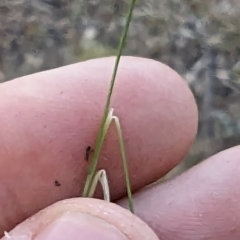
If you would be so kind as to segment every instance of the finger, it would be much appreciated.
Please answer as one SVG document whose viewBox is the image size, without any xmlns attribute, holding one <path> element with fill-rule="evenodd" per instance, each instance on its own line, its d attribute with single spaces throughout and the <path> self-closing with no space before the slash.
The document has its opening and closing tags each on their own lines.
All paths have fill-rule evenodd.
<svg viewBox="0 0 240 240">
<path fill-rule="evenodd" d="M 19 225 L 9 233 L 5 233 L 3 240 L 8 240 L 7 236 L 12 240 L 33 240 L 47 240 L 51 239 L 66 240 L 85 240 L 93 239 L 104 240 L 108 240 L 112 239 L 119 240 L 140 240 L 156 240 L 158 239 L 154 232 L 142 221 L 128 211 L 116 205 L 102 200 L 78 198 L 64 201 L 56 203 L 46 209 L 42 210 L 34 216 Z"/>
<path fill-rule="evenodd" d="M 212 157 L 172 180 L 171 181 L 156 185 L 139 193 L 134 196 L 134 204 L 136 215 L 148 223 L 157 234 L 160 239 L 164 240 L 171 239 L 186 240 L 190 239 L 199 240 L 211 239 L 226 240 L 236 240 L 240 239 L 240 193 L 239 189 L 240 181 L 240 177 L 239 173 L 240 167 L 240 146 L 223 151 Z M 126 206 L 126 200 L 118 202 L 121 206 Z"/>
<path fill-rule="evenodd" d="M 17 222 L 22 220 L 39 210 L 59 200 L 72 197 L 80 196 L 86 176 L 88 164 L 84 159 L 87 145 L 94 146 L 102 115 L 115 58 L 105 58 L 85 62 L 20 78 L 0 85 L 0 113 L 1 117 L 0 140 L 0 204 L 0 230 L 10 230 Z M 197 108 L 192 94 L 185 82 L 172 70 L 166 66 L 156 61 L 131 57 L 122 57 L 111 104 L 121 121 L 126 148 L 133 191 L 138 189 L 158 179 L 176 165 L 186 153 L 195 136 L 197 127 Z M 120 151 L 115 126 L 112 124 L 101 154 L 99 168 L 105 168 L 109 177 L 111 194 L 113 200 L 123 196 L 125 192 L 125 185 L 122 168 Z"/>
</svg>

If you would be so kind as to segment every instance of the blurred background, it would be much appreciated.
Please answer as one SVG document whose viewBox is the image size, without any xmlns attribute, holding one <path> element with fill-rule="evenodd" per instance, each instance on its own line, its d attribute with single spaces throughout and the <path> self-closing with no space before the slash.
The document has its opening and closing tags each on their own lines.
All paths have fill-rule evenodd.
<svg viewBox="0 0 240 240">
<path fill-rule="evenodd" d="M 174 176 L 189 168 L 210 156 L 224 149 L 240 144 L 240 2 L 236 0 L 213 0 L 209 1 L 191 0 L 137 0 L 124 54 L 150 58 L 165 63 L 174 69 L 187 81 L 193 92 L 197 102 L 200 114 L 198 136 L 190 151 L 182 163 L 170 173 L 168 177 Z M 130 0 L 0 0 L 0 83 L 17 77 L 93 58 L 113 55 L 117 53 L 118 42 L 125 23 L 125 17 L 129 7 Z"/>
</svg>

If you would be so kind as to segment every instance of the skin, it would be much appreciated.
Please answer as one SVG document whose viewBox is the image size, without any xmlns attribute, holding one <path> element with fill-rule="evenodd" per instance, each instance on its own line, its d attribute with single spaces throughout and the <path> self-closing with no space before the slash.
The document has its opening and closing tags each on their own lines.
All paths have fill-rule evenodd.
<svg viewBox="0 0 240 240">
<path fill-rule="evenodd" d="M 120 119 L 124 136 L 134 198 L 136 215 L 132 215 L 126 208 L 125 189 L 118 141 L 115 126 L 111 126 L 100 157 L 99 168 L 107 169 L 110 185 L 111 197 L 115 204 L 96 199 L 80 198 L 86 176 L 88 164 L 85 160 L 85 151 L 87 146 L 94 146 L 114 63 L 114 58 L 105 58 L 92 60 L 16 79 L 0 85 L 0 212 L 0 233 L 3 237 L 3 231 L 10 231 L 11 239 L 35 239 L 39 240 L 58 239 L 159 239 L 163 240 L 172 239 L 228 239 L 232 240 L 240 238 L 239 220 L 240 196 L 238 189 L 240 148 L 236 147 L 220 153 L 208 159 L 175 179 L 145 188 L 144 187 L 162 177 L 179 163 L 187 153 L 196 135 L 198 118 L 197 108 L 193 95 L 186 84 L 179 75 L 167 66 L 153 60 L 131 57 L 122 57 L 111 105 L 115 108 L 115 113 Z M 97 190 L 96 198 L 102 198 L 101 189 Z M 56 179 L 60 186 L 55 185 Z"/>
</svg>

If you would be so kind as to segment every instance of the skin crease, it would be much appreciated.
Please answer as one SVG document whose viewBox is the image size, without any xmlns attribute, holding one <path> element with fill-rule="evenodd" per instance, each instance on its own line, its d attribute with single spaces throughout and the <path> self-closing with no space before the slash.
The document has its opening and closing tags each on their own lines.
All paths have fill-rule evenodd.
<svg viewBox="0 0 240 240">
<path fill-rule="evenodd" d="M 88 145 L 93 146 L 99 126 L 115 58 L 110 57 L 88 61 L 20 78 L 0 85 L 0 137 L 0 204 L 0 232 L 8 231 L 20 222 L 53 203 L 60 200 L 80 196 L 86 176 L 88 165 L 84 159 L 85 155 L 85 150 Z M 188 87 L 178 74 L 165 65 L 153 60 L 125 56 L 121 60 L 112 101 L 115 111 L 121 122 L 126 148 L 133 192 L 155 181 L 165 174 L 180 162 L 187 152 L 195 136 L 197 129 L 197 108 L 192 94 Z M 123 176 L 119 145 L 114 125 L 112 125 L 104 145 L 100 160 L 99 168 L 105 168 L 109 177 L 111 196 L 112 200 L 117 200 L 125 195 L 125 184 Z M 55 186 L 56 180 L 60 183 L 60 187 Z"/>
</svg>

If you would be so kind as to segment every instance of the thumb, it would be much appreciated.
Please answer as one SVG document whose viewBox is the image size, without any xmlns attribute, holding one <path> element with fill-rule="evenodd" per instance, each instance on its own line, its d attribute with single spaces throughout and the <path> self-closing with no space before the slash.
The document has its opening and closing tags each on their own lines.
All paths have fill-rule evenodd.
<svg viewBox="0 0 240 240">
<path fill-rule="evenodd" d="M 17 226 L 11 232 L 7 233 L 5 231 L 5 236 L 1 239 L 8 240 L 6 239 L 17 240 L 47 240 L 51 239 L 66 240 L 70 239 L 73 240 L 82 240 L 89 239 L 108 240 L 112 239 L 117 240 L 129 240 L 127 239 L 135 240 L 139 239 L 146 240 L 158 240 L 158 239 L 154 232 L 141 220 L 127 210 L 122 208 L 118 205 L 101 200 L 85 198 L 76 198 L 58 202 L 38 213 Z"/>
</svg>

